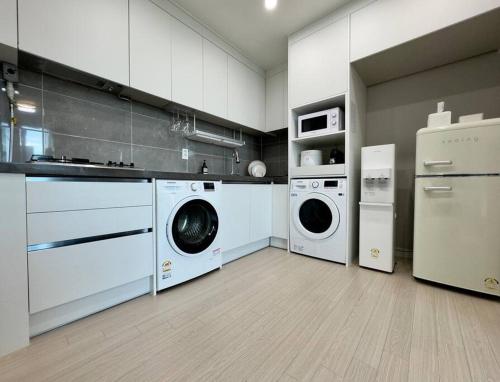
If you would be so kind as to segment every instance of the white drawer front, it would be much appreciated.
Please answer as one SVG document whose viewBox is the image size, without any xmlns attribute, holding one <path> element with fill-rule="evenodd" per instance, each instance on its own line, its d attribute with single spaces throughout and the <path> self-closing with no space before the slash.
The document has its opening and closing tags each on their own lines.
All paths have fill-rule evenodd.
<svg viewBox="0 0 500 382">
<path fill-rule="evenodd" d="M 28 254 L 29 295 L 30 313 L 34 313 L 91 295 L 96 293 L 146 277 L 153 273 L 153 233 L 145 233 L 140 235 L 127 236 L 118 238 L 32 252 Z"/>
<path fill-rule="evenodd" d="M 75 181 L 40 181 L 27 178 L 27 213 L 61 211 L 106 208 L 152 205 L 152 184 L 144 182 L 97 182 Z"/>
<path fill-rule="evenodd" d="M 43 244 L 109 234 L 152 228 L 152 206 L 141 206 L 139 207 L 113 208 L 105 209 L 38 213 L 27 214 L 28 239 L 28 245 Z"/>
</svg>

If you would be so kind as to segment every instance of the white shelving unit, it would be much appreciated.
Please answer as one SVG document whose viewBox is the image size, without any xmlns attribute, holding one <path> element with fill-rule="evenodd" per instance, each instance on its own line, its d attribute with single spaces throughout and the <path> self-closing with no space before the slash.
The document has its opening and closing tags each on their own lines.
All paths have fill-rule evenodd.
<svg viewBox="0 0 500 382">
<path fill-rule="evenodd" d="M 329 156 L 331 149 L 335 147 L 346 153 L 346 137 L 348 133 L 348 122 L 347 112 L 345 113 L 346 117 L 345 126 L 346 130 L 320 135 L 305 137 L 298 137 L 298 116 L 309 113 L 332 108 L 339 107 L 345 110 L 346 101 L 346 94 L 344 93 L 331 98 L 296 108 L 290 109 L 289 132 L 289 173 L 291 178 L 304 177 L 346 176 L 346 164 L 329 164 Z M 323 155 L 323 165 L 315 166 L 300 167 L 300 152 L 311 149 L 318 149 L 322 151 Z"/>
</svg>

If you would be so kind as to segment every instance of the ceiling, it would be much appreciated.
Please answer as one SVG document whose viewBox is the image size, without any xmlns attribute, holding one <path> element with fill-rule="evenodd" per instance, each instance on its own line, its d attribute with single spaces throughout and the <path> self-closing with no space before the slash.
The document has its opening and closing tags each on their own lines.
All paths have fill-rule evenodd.
<svg viewBox="0 0 500 382">
<path fill-rule="evenodd" d="M 340 6 L 348 2 L 350 0 L 278 0 L 278 6 L 272 11 L 267 11 L 264 7 L 264 0 L 175 0 L 173 1 L 195 18 L 220 36 L 253 62 L 266 70 L 273 68 L 287 61 L 287 39 L 288 35 L 317 20 L 327 15 Z"/>
</svg>

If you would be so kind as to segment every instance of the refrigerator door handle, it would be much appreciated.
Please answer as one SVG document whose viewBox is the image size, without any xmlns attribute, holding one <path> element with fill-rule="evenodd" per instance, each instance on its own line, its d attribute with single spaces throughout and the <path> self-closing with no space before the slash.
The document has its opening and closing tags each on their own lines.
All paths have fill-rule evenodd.
<svg viewBox="0 0 500 382">
<path fill-rule="evenodd" d="M 452 191 L 452 187 L 450 186 L 426 186 L 422 189 L 427 192 L 436 191 Z"/>
<path fill-rule="evenodd" d="M 446 165 L 452 165 L 454 161 L 450 160 L 434 160 L 432 161 L 423 161 L 424 166 L 429 166 Z"/>
</svg>

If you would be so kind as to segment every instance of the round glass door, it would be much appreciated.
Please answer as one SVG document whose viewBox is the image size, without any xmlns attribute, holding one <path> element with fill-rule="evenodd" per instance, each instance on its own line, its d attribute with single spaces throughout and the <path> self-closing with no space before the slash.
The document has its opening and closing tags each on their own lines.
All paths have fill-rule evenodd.
<svg viewBox="0 0 500 382">
<path fill-rule="evenodd" d="M 192 199 L 181 205 L 177 210 L 171 222 L 171 229 L 170 234 L 175 244 L 180 251 L 186 254 L 194 255 L 204 251 L 212 244 L 216 237 L 219 223 L 217 213 L 214 207 L 208 201 L 201 199 Z"/>
<path fill-rule="evenodd" d="M 332 235 L 337 229 L 340 222 L 340 217 L 338 209 L 335 203 L 331 199 L 324 195 L 319 193 L 312 193 L 304 195 L 296 201 L 293 213 L 293 220 L 298 231 L 303 235 L 311 239 L 324 239 Z"/>
</svg>

